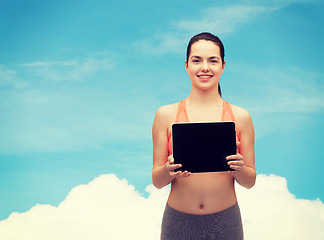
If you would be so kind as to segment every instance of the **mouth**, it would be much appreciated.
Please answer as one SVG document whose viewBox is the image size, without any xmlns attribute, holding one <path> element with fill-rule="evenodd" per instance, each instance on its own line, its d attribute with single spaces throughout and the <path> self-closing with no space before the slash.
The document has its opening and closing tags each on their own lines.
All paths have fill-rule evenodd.
<svg viewBox="0 0 324 240">
<path fill-rule="evenodd" d="M 211 78 L 212 77 L 214 76 L 211 75 L 197 75 L 199 79 L 200 78 L 202 80 L 207 80 Z"/>
</svg>

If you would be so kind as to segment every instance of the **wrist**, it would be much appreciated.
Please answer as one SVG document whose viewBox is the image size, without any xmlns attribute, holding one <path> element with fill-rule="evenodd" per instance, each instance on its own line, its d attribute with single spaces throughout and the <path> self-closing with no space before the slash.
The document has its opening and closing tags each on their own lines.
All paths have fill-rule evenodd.
<svg viewBox="0 0 324 240">
<path fill-rule="evenodd" d="M 164 171 L 167 176 L 168 174 L 168 176 L 170 180 L 171 183 L 173 181 L 175 177 L 172 175 L 170 170 L 168 170 L 167 166 L 168 162 L 166 162 L 163 166 L 163 171 Z"/>
</svg>

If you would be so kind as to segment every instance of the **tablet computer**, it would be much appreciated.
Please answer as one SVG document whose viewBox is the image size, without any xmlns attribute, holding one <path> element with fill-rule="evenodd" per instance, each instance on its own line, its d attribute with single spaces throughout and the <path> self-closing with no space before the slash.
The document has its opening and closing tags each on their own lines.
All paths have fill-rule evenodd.
<svg viewBox="0 0 324 240">
<path fill-rule="evenodd" d="M 173 156 L 175 164 L 182 164 L 182 167 L 174 171 L 182 170 L 181 171 L 186 170 L 193 173 L 208 172 L 216 172 L 233 171 L 233 169 L 229 168 L 226 158 L 227 156 L 236 154 L 236 139 L 235 122 L 212 122 L 194 123 L 190 122 L 188 123 L 174 123 L 172 126 L 172 144 Z"/>
</svg>

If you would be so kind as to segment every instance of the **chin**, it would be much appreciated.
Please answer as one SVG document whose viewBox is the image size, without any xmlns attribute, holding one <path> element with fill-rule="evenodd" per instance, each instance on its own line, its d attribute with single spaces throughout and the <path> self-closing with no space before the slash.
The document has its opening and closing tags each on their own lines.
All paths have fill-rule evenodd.
<svg viewBox="0 0 324 240">
<path fill-rule="evenodd" d="M 218 85 L 212 84 L 212 85 L 208 83 L 200 83 L 198 84 L 193 84 L 195 87 L 199 89 L 204 91 L 208 91 L 213 89 L 217 89 L 218 92 Z"/>
</svg>

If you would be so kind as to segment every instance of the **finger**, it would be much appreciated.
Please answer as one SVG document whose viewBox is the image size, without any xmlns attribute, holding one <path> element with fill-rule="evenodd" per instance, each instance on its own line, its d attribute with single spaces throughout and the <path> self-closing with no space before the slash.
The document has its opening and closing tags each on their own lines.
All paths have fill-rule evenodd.
<svg viewBox="0 0 324 240">
<path fill-rule="evenodd" d="M 226 157 L 226 160 L 242 160 L 243 158 L 243 156 L 239 154 L 235 154 L 237 155 L 231 155 Z"/>
<path fill-rule="evenodd" d="M 178 175 L 178 177 L 182 177 L 186 175 L 187 173 L 187 171 L 186 171 L 182 172 L 182 173 Z"/>
<path fill-rule="evenodd" d="M 187 171 L 185 171 L 178 176 L 179 177 L 184 178 L 182 177 L 187 177 L 191 175 L 191 173 L 186 170 Z"/>
<path fill-rule="evenodd" d="M 241 167 L 244 165 L 238 164 L 229 164 L 230 169 L 231 168 L 236 168 Z"/>
<path fill-rule="evenodd" d="M 229 161 L 228 164 L 229 165 L 243 166 L 244 165 L 244 161 L 242 160 L 238 160 L 240 161 Z"/>
<path fill-rule="evenodd" d="M 229 167 L 235 171 L 235 172 L 239 172 L 242 168 L 242 166 L 230 165 Z"/>
<path fill-rule="evenodd" d="M 239 172 L 243 169 L 244 165 L 235 165 L 233 164 L 228 166 L 230 167 L 228 168 L 233 169 L 234 172 Z"/>
<path fill-rule="evenodd" d="M 179 177 L 182 173 L 182 171 L 178 171 L 176 172 L 172 172 L 171 175 L 175 177 Z"/>
<path fill-rule="evenodd" d="M 180 164 L 173 164 L 168 166 L 167 165 L 167 170 L 172 171 L 181 167 L 183 166 Z"/>
<path fill-rule="evenodd" d="M 170 155 L 168 158 L 168 162 L 171 163 L 175 162 L 174 161 L 173 155 Z"/>
</svg>

